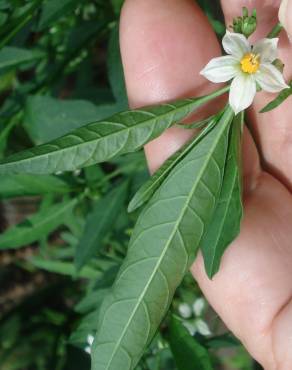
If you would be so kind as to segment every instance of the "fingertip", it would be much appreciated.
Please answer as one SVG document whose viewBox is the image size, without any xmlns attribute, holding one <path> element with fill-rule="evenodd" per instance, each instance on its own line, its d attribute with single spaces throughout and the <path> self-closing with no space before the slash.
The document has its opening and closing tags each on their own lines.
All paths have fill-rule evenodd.
<svg viewBox="0 0 292 370">
<path fill-rule="evenodd" d="M 220 48 L 215 35 L 205 16 L 193 0 L 126 0 L 121 17 L 120 30 L 121 52 L 130 107 L 135 107 L 173 100 L 184 97 L 203 95 L 219 87 L 211 84 L 199 73 L 211 58 L 221 54 Z M 189 130 L 173 128 L 146 146 L 146 154 L 151 172 L 155 171 L 170 155 L 181 147 L 194 133 Z M 216 104 L 211 109 L 216 109 Z"/>
</svg>

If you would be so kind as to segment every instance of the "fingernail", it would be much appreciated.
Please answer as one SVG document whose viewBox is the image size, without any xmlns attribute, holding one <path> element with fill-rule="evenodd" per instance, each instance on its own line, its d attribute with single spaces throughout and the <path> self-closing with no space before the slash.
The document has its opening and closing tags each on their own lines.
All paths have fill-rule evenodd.
<svg viewBox="0 0 292 370">
<path fill-rule="evenodd" d="M 282 24 L 287 32 L 290 41 L 292 44 L 292 0 L 282 0 L 279 11 L 279 19 Z"/>
</svg>

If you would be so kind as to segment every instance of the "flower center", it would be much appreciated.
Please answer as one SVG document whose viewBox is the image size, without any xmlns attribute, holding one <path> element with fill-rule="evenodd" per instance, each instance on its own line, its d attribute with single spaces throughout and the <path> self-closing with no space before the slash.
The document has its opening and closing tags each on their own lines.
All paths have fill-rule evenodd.
<svg viewBox="0 0 292 370">
<path fill-rule="evenodd" d="M 259 68 L 260 64 L 260 55 L 258 54 L 249 53 L 244 55 L 240 62 L 242 71 L 246 73 L 252 74 L 256 73 Z"/>
</svg>

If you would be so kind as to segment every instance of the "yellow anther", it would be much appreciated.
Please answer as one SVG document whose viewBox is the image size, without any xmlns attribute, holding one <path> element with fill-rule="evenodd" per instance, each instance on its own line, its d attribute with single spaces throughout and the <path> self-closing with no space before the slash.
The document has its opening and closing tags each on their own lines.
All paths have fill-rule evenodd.
<svg viewBox="0 0 292 370">
<path fill-rule="evenodd" d="M 240 62 L 242 71 L 246 73 L 252 74 L 256 73 L 259 68 L 260 64 L 260 55 L 258 54 L 249 53 L 244 55 Z"/>
</svg>

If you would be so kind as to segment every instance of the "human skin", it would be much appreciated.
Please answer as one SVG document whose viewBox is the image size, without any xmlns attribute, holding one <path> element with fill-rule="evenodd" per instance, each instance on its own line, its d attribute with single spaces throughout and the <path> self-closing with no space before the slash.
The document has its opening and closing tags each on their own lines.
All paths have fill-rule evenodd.
<svg viewBox="0 0 292 370">
<path fill-rule="evenodd" d="M 252 356 L 267 370 L 292 370 L 292 162 L 292 109 L 291 98 L 285 101 L 281 106 L 269 113 L 260 114 L 259 110 L 275 96 L 262 92 L 257 94 L 253 105 L 248 112 L 248 120 L 256 145 L 246 128 L 243 141 L 244 215 L 240 234 L 224 254 L 220 270 L 211 281 L 206 275 L 200 253 L 191 270 L 207 299 L 229 328 L 243 343 Z M 132 108 L 167 101 L 187 96 L 200 96 L 220 87 L 209 82 L 198 74 L 210 59 L 220 55 L 220 46 L 205 16 L 193 0 L 126 0 L 121 17 L 121 50 L 129 101 Z M 242 5 L 258 9 L 259 26 L 252 40 L 264 37 L 276 23 L 280 2 L 273 0 L 223 0 L 222 5 L 227 25 L 231 24 L 232 18 L 241 14 Z M 193 134 L 190 130 L 173 127 L 145 147 L 150 172 L 154 171 Z M 286 82 L 292 78 L 292 49 L 285 32 L 281 32 L 279 54 L 285 64 Z M 212 113 L 212 104 L 200 111 L 201 117 Z"/>
</svg>

